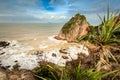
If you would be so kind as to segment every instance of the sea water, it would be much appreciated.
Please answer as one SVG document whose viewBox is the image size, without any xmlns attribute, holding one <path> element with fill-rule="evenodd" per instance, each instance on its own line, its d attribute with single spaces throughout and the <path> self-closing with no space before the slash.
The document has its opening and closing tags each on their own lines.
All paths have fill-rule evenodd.
<svg viewBox="0 0 120 80">
<path fill-rule="evenodd" d="M 26 23 L 7 23 L 5 24 L 1 23 L 0 26 L 0 41 L 4 40 L 9 42 L 11 44 L 5 48 L 0 47 L 0 62 L 1 66 L 9 66 L 9 69 L 12 70 L 13 66 L 17 64 L 21 67 L 18 68 L 23 69 L 31 69 L 29 70 L 36 68 L 34 67 L 39 67 L 39 63 L 40 61 L 44 61 L 51 62 L 60 66 L 65 66 L 66 62 L 71 60 L 76 59 L 78 58 L 78 54 L 84 53 L 83 54 L 87 55 L 85 56 L 89 55 L 89 51 L 87 47 L 84 46 L 84 44 L 72 43 L 67 43 L 67 41 L 63 40 L 58 40 L 54 38 L 58 33 L 60 30 L 62 26 L 62 24 L 48 24 L 28 23 L 30 24 Z M 64 49 L 67 54 L 64 54 L 59 51 L 62 49 Z M 66 56 L 67 58 L 68 59 L 64 59 L 63 56 Z M 41 51 L 40 52 L 36 54 L 37 51 Z M 53 56 L 53 54 L 55 55 L 57 56 Z M 3 53 L 5 54 L 2 54 Z"/>
<path fill-rule="evenodd" d="M 55 23 L 57 24 L 53 23 L 55 24 L 51 23 L 0 23 L 0 41 L 3 40 L 23 40 L 37 38 L 45 39 L 47 37 L 52 35 L 56 35 L 59 31 L 61 28 L 63 24 L 59 24 Z"/>
</svg>

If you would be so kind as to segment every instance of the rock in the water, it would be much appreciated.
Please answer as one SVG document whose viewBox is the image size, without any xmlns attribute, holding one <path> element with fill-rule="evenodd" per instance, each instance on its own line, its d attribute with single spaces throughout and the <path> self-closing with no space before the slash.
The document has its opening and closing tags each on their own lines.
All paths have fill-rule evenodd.
<svg viewBox="0 0 120 80">
<path fill-rule="evenodd" d="M 10 43 L 5 41 L 0 41 L 0 47 L 4 47 L 4 49 L 7 45 L 8 47 Z"/>
<path fill-rule="evenodd" d="M 87 34 L 88 32 L 89 23 L 87 21 L 85 16 L 84 15 L 80 15 L 79 13 L 77 14 L 68 21 L 63 27 L 59 33 L 58 36 L 56 36 L 57 39 L 61 39 L 66 40 L 71 42 L 72 41 L 77 41 L 77 39 Z"/>
</svg>

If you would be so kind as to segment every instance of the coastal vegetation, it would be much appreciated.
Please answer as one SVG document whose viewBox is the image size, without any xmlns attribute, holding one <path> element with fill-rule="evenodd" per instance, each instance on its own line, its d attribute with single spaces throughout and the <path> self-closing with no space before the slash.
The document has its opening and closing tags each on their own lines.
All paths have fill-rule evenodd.
<svg viewBox="0 0 120 80">
<path fill-rule="evenodd" d="M 97 71 L 95 70 L 97 69 L 93 68 L 82 70 L 82 68 L 80 64 L 80 62 L 77 66 L 73 66 L 59 67 L 52 64 L 45 64 L 41 65 L 41 69 L 40 67 L 35 73 L 35 76 L 41 80 L 99 80 L 111 74 L 116 73 L 120 70 L 116 70 L 108 72 L 103 72 Z"/>
<path fill-rule="evenodd" d="M 88 34 L 84 36 L 77 40 L 80 40 L 78 41 L 84 40 L 88 41 L 93 44 L 98 45 L 100 48 L 99 53 L 100 57 L 100 61 L 98 61 L 98 65 L 97 63 L 98 68 L 102 68 L 100 66 L 104 64 L 108 66 L 106 67 L 110 67 L 110 65 L 109 63 L 110 59 L 114 60 L 116 62 L 117 62 L 116 58 L 114 56 L 114 52 L 113 52 L 109 49 L 114 49 L 112 48 L 116 49 L 115 48 L 119 50 L 119 48 L 118 48 L 120 44 L 120 38 L 118 34 L 119 32 L 120 34 L 120 17 L 119 15 L 114 13 L 110 14 L 110 8 L 108 7 L 107 11 L 107 15 L 102 18 L 102 17 L 98 15 L 102 23 L 98 26 L 96 27 L 89 27 L 90 30 Z"/>
<path fill-rule="evenodd" d="M 62 32 L 66 34 L 70 32 L 68 31 L 70 31 L 75 27 L 73 26 L 77 23 L 80 25 L 82 25 L 83 21 L 87 19 L 86 18 L 85 16 L 78 13 L 73 17 L 66 23 L 65 24 L 62 29 Z M 80 20 L 80 21 L 79 22 L 79 20 Z"/>
<path fill-rule="evenodd" d="M 89 25 L 89 30 L 87 34 L 79 37 L 80 38 L 75 38 L 79 41 L 77 42 L 88 42 L 93 45 L 97 47 L 96 48 L 98 47 L 98 51 L 96 52 L 97 53 L 95 56 L 97 55 L 97 59 L 95 64 L 94 62 L 94 67 L 85 69 L 81 69 L 84 67 L 80 65 L 80 62 L 82 61 L 77 61 L 79 62 L 75 64 L 78 66 L 71 65 L 71 66 L 66 65 L 66 67 L 62 68 L 57 67 L 57 71 L 55 65 L 54 67 L 49 65 L 45 65 L 46 67 L 38 69 L 36 73 L 35 72 L 35 76 L 42 80 L 119 80 L 120 78 L 120 72 L 119 67 L 118 65 L 120 64 L 119 60 L 120 48 L 120 35 L 119 37 L 120 29 L 120 15 L 113 13 L 111 14 L 109 6 L 107 10 L 107 15 L 104 15 L 103 19 L 102 17 L 98 15 L 101 21 L 101 23 L 99 26 L 95 26 Z M 81 23 L 78 25 L 81 25 L 83 20 L 87 20 L 86 19 L 83 15 L 77 14 L 76 13 L 75 17 L 72 17 L 69 22 L 68 22 L 64 25 L 62 29 L 64 35 L 65 34 L 69 34 L 69 31 L 73 30 L 71 26 L 79 22 L 76 21 L 81 20 L 82 20 Z M 117 70 L 113 68 L 114 64 L 117 64 L 118 67 Z M 116 58 L 116 53 L 117 55 L 118 58 Z M 94 54 L 96 53 L 94 53 L 92 52 L 90 53 Z M 49 76 L 45 76 L 45 75 L 51 75 Z M 46 70 L 47 70 L 47 74 L 46 74 Z M 87 47 L 92 47 L 90 46 L 89 46 Z M 84 64 L 83 64 L 84 66 L 86 65 Z M 107 76 L 109 77 L 105 78 Z M 44 76 L 43 75 L 41 74 L 44 74 Z M 114 74 L 112 75 L 109 74 Z M 93 51 L 95 51 L 94 49 Z M 107 75 L 111 75 L 109 76 Z M 78 19 L 79 18 L 81 19 Z"/>
<path fill-rule="evenodd" d="M 67 22 L 63 27 L 57 37 L 60 39 L 65 40 L 69 42 L 74 42 L 78 43 L 77 47 L 73 46 L 58 49 L 55 51 L 48 52 L 40 51 L 33 52 L 34 56 L 26 53 L 26 55 L 23 53 L 27 50 L 24 51 L 25 47 L 22 45 L 17 45 L 16 47 L 16 43 L 15 41 L 13 45 L 9 46 L 10 44 L 9 42 L 3 41 L 0 42 L 1 51 L 0 55 L 2 56 L 5 54 L 6 56 L 6 52 L 10 53 L 9 51 L 11 51 L 11 54 L 15 53 L 15 51 L 10 50 L 12 49 L 19 48 L 18 50 L 23 50 L 24 52 L 19 52 L 24 54 L 17 54 L 17 56 L 14 54 L 14 58 L 12 61 L 10 56 L 9 62 L 11 59 L 13 66 L 12 70 L 11 72 L 8 68 L 12 67 L 12 66 L 2 66 L 1 59 L 0 64 L 0 70 L 1 70 L 0 74 L 2 74 L 7 79 L 6 75 L 7 73 L 8 79 L 9 80 L 17 80 L 18 78 L 24 80 L 120 80 L 120 30 L 120 17 L 119 13 L 113 13 L 111 14 L 109 6 L 107 10 L 107 15 L 104 15 L 104 17 L 98 16 L 101 21 L 101 24 L 97 26 L 93 26 L 88 23 L 85 16 L 78 13 Z M 32 70 L 26 70 L 18 69 L 22 66 L 17 63 L 20 61 L 24 68 L 24 66 L 28 66 L 32 67 L 30 69 Z M 23 63 L 21 59 L 26 62 L 30 60 L 29 64 L 35 65 L 35 67 L 34 68 L 29 65 L 25 64 L 22 64 Z M 65 66 L 59 66 L 58 63 L 61 60 L 61 64 L 63 61 Z M 77 59 L 73 60 L 72 56 L 76 57 L 77 54 Z M 73 56 L 72 49 L 75 48 L 73 51 L 76 52 Z M 89 55 L 81 54 L 84 52 L 85 54 L 85 50 L 88 54 Z M 3 48 L 4 50 L 7 46 L 7 48 L 11 47 L 8 49 L 2 51 Z M 57 60 L 58 57 L 62 59 Z M 38 63 L 39 58 L 41 58 L 41 59 Z M 82 47 L 78 45 L 80 45 L 83 44 Z M 26 59 L 26 56 L 30 58 Z M 20 59 L 16 60 L 16 57 Z M 56 59 L 56 65 L 54 62 Z M 19 46 L 23 46 L 22 48 Z M 30 49 L 31 51 L 34 49 Z M 76 50 L 81 49 L 78 51 Z M 28 78 L 31 77 L 32 75 L 32 78 Z M 5 70 L 6 73 L 4 73 Z M 15 63 L 16 65 L 13 64 Z"/>
</svg>

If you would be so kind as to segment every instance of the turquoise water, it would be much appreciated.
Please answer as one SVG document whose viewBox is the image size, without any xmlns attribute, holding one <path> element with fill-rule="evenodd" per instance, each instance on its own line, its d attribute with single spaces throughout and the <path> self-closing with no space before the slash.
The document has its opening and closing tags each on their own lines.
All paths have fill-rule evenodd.
<svg viewBox="0 0 120 80">
<path fill-rule="evenodd" d="M 38 37 L 42 39 L 43 39 L 49 36 L 58 34 L 58 33 L 61 28 L 63 24 L 45 24 L 41 23 L 43 24 L 39 23 L 0 23 L 0 40 L 22 40 L 27 39 L 38 38 Z"/>
</svg>

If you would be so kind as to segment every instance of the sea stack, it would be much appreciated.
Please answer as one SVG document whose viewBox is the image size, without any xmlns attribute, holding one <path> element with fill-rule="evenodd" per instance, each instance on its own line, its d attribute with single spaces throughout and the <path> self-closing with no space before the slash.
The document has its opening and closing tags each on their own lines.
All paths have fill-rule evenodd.
<svg viewBox="0 0 120 80">
<path fill-rule="evenodd" d="M 87 21 L 85 16 L 83 15 L 81 15 L 78 13 L 73 17 L 66 23 L 64 25 L 58 35 L 58 36 L 55 37 L 58 39 L 60 39 L 65 40 L 69 42 L 76 42 L 78 38 L 79 38 L 87 34 L 88 33 L 89 23 Z"/>
</svg>

